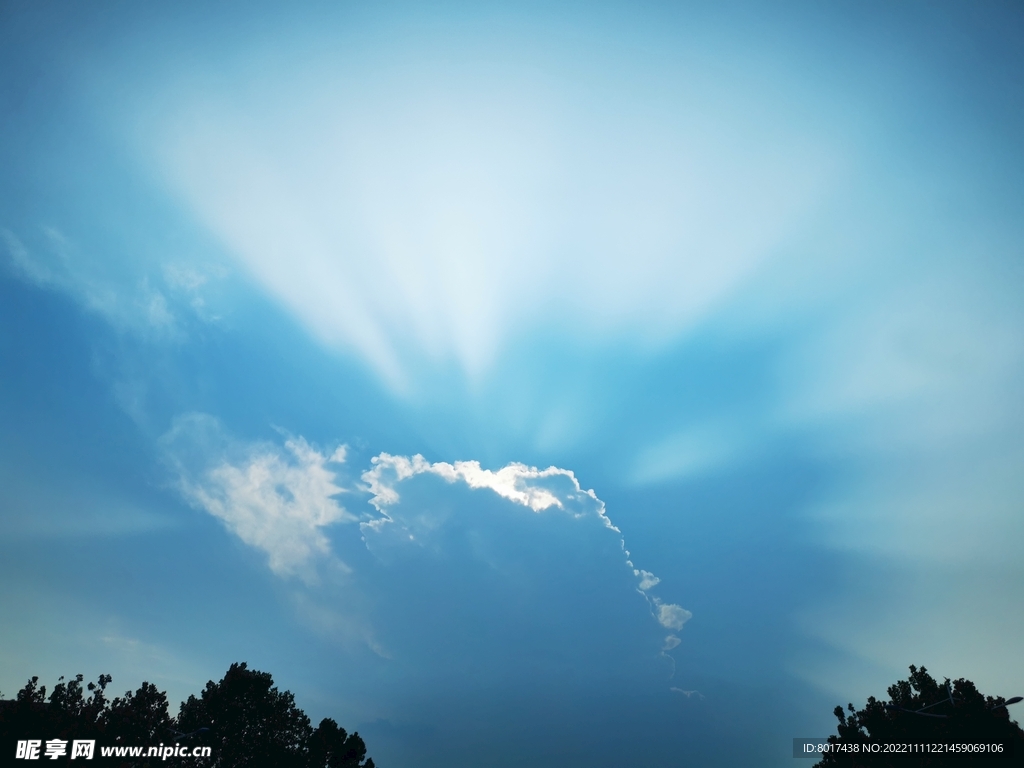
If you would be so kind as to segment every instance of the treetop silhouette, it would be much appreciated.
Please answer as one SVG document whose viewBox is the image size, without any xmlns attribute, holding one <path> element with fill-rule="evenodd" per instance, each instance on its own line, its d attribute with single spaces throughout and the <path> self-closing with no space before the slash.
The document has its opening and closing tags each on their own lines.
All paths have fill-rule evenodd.
<svg viewBox="0 0 1024 768">
<path fill-rule="evenodd" d="M 1024 732 L 1009 716 L 1007 705 L 1021 700 L 987 696 L 980 693 L 973 682 L 962 678 L 940 684 L 922 667 L 911 666 L 908 679 L 899 681 L 888 688 L 889 702 L 883 702 L 870 696 L 865 707 L 858 711 L 851 702 L 846 713 L 840 705 L 833 711 L 838 720 L 838 735 L 829 736 L 829 743 L 836 745 L 856 745 L 862 748 L 856 752 L 835 751 L 825 755 L 814 767 L 850 766 L 915 768 L 922 765 L 931 768 L 959 767 L 978 764 L 1007 765 L 1024 765 Z M 875 753 L 865 757 L 862 747 L 866 744 L 996 744 L 1006 744 L 1005 757 L 994 759 L 986 756 L 966 757 L 956 754 L 887 755 Z"/>
<path fill-rule="evenodd" d="M 315 729 L 306 714 L 296 706 L 292 692 L 277 689 L 270 673 L 249 669 L 246 663 L 234 663 L 220 682 L 209 681 L 199 696 L 191 696 L 182 704 L 177 718 L 169 717 L 167 695 L 146 681 L 135 691 L 109 701 L 105 693 L 111 676 L 102 674 L 96 683 L 83 684 L 82 674 L 65 683 L 62 677 L 49 696 L 36 677 L 31 678 L 12 701 L 0 701 L 0 764 L 25 764 L 14 759 L 18 739 L 62 740 L 91 739 L 104 746 L 152 746 L 177 743 L 212 747 L 210 756 L 166 759 L 148 757 L 112 759 L 119 766 L 184 765 L 206 768 L 375 768 L 372 759 L 366 759 L 366 747 L 358 733 L 349 734 L 332 719 L 325 717 Z M 47 764 L 70 764 L 70 754 L 56 760 L 47 760 Z M 104 762 L 97 745 L 95 760 Z"/>
</svg>

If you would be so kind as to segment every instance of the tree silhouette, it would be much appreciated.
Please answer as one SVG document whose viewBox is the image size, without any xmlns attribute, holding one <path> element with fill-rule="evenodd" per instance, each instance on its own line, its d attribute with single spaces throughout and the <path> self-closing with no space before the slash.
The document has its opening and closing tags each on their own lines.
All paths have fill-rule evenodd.
<svg viewBox="0 0 1024 768">
<path fill-rule="evenodd" d="M 309 739 L 308 768 L 374 768 L 373 759 L 366 759 L 366 746 L 358 733 L 347 734 L 344 728 L 340 728 L 333 719 L 324 718 Z"/>
<path fill-rule="evenodd" d="M 165 693 L 159 691 L 152 683 L 144 682 L 135 693 L 126 692 L 124 696 L 113 699 L 100 718 L 105 744 L 116 745 L 153 745 L 168 740 L 173 722 L 168 713 L 168 701 Z"/>
<path fill-rule="evenodd" d="M 96 739 L 102 730 L 101 717 L 107 706 L 105 688 L 112 678 L 102 674 L 96 684 L 91 682 L 82 688 L 83 675 L 79 675 L 67 682 L 61 677 L 48 698 L 46 694 L 46 686 L 39 686 L 38 677 L 32 677 L 18 693 L 15 701 L 5 702 L 0 712 L 0 733 L 7 758 L 14 755 L 14 741 L 18 738 L 42 738 L 67 740 L 80 739 Z"/>
<path fill-rule="evenodd" d="M 941 685 L 924 669 L 911 665 L 909 678 L 898 682 L 888 688 L 889 702 L 883 702 L 869 696 L 866 706 L 858 711 L 848 703 L 848 714 L 839 706 L 833 711 L 839 722 L 836 735 L 828 737 L 832 745 L 855 747 L 857 751 L 835 751 L 825 755 L 814 767 L 821 768 L 863 766 L 867 768 L 905 768 L 954 766 L 961 768 L 978 764 L 1007 765 L 1024 765 L 1024 731 L 1009 717 L 1005 698 L 981 695 L 972 681 L 961 678 Z M 949 754 L 888 755 L 876 753 L 865 756 L 864 744 L 993 744 L 1005 744 L 1004 757 L 995 758 Z"/>
<path fill-rule="evenodd" d="M 375 768 L 372 760 L 366 758 L 366 746 L 357 733 L 350 734 L 326 717 L 315 730 L 289 691 L 279 691 L 269 673 L 249 669 L 246 663 L 233 663 L 220 682 L 209 681 L 199 696 L 190 696 L 182 705 L 177 719 L 169 718 L 166 694 L 145 681 L 138 690 L 108 701 L 105 691 L 112 678 L 106 674 L 83 688 L 81 675 L 66 683 L 62 677 L 49 696 L 37 677 L 31 678 L 13 701 L 0 701 L 0 765 L 27 764 L 14 759 L 17 741 L 27 739 L 96 740 L 95 762 L 135 768 L 151 766 L 193 766 L 197 768 Z M 102 760 L 100 746 L 156 746 L 162 744 L 212 747 L 210 757 L 155 758 L 145 757 Z M 70 754 L 46 764 L 70 765 Z"/>
<path fill-rule="evenodd" d="M 219 683 L 209 681 L 199 698 L 191 696 L 183 703 L 177 720 L 178 730 L 191 733 L 205 727 L 210 730 L 197 735 L 194 743 L 213 746 L 212 757 L 194 764 L 212 766 L 258 768 L 262 766 L 285 768 L 303 766 L 308 741 L 312 734 L 309 718 L 295 706 L 293 695 L 289 691 L 281 692 L 274 686 L 271 674 L 248 669 L 246 663 L 234 663 Z"/>
</svg>

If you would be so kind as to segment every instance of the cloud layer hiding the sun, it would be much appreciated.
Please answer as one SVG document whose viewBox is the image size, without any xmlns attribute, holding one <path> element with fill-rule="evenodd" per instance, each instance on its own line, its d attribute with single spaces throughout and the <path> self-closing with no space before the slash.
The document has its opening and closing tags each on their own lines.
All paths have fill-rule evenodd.
<svg viewBox="0 0 1024 768">
<path fill-rule="evenodd" d="M 265 554 L 271 571 L 282 577 L 300 576 L 302 609 L 346 636 L 355 633 L 382 659 L 410 662 L 411 657 L 430 668 L 452 664 L 486 664 L 491 643 L 483 639 L 513 632 L 545 675 L 595 665 L 611 674 L 629 664 L 653 663 L 680 643 L 675 633 L 691 618 L 691 612 L 652 593 L 661 579 L 634 566 L 621 534 L 594 491 L 583 489 L 572 471 L 553 467 L 542 470 L 514 463 L 492 472 L 474 461 L 428 463 L 422 456 L 377 455 L 357 485 L 345 488 L 338 474 L 347 457 L 344 446 L 324 453 L 300 437 L 285 437 L 283 446 L 271 442 L 243 443 L 228 438 L 217 420 L 201 413 L 180 417 L 161 442 L 178 475 L 180 491 L 191 504 L 211 514 L 244 543 Z M 490 664 L 489 674 L 513 674 L 510 664 Z M 433 631 L 441 633 L 430 642 L 409 642 Z M 369 495 L 368 504 L 359 512 L 355 499 Z M 619 637 L 609 654 L 608 636 Z M 337 499 L 348 493 L 347 509 Z M 657 626 L 670 633 L 658 639 Z"/>
</svg>

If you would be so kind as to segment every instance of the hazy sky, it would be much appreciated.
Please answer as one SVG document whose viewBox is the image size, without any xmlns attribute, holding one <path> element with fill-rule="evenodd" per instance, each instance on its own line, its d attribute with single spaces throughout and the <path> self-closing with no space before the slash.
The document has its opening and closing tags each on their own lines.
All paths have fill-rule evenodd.
<svg viewBox="0 0 1024 768">
<path fill-rule="evenodd" d="M 379 766 L 790 766 L 792 738 L 832 733 L 834 705 L 881 695 L 913 663 L 1005 696 L 1024 693 L 1024 514 L 1024 157 L 1024 14 L 1016 3 L 596 4 L 211 4 L 0 2 L 0 692 L 10 697 L 30 675 L 113 674 L 115 692 L 152 680 L 176 703 L 239 660 L 272 673 L 308 713 L 360 731 Z"/>
</svg>

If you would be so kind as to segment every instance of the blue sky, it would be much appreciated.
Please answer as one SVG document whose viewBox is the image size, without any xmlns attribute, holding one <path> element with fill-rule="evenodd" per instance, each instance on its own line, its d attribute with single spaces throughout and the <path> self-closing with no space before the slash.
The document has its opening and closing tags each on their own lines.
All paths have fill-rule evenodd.
<svg viewBox="0 0 1024 768">
<path fill-rule="evenodd" d="M 362 732 L 378 765 L 788 765 L 792 737 L 831 733 L 833 706 L 883 693 L 913 663 L 1005 696 L 1024 692 L 1022 588 L 1024 375 L 1021 10 L 1012 5 L 533 4 L 221 5 L 4 3 L 0 9 L 0 609 L 5 634 L 0 689 L 9 696 L 30 676 L 112 673 L 116 690 L 152 680 L 176 702 L 241 660 L 271 672 L 308 712 Z"/>
</svg>

